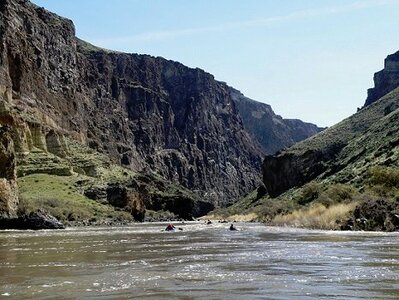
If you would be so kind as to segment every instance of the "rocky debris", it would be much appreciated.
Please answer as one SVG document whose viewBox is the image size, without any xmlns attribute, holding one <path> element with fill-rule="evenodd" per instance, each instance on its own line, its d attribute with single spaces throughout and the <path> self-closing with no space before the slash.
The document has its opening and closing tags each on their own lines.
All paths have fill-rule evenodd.
<svg viewBox="0 0 399 300">
<path fill-rule="evenodd" d="M 36 211 L 38 212 L 33 212 L 28 215 L 23 215 L 16 218 L 0 219 L 0 229 L 7 229 L 30 230 L 53 229 L 65 229 L 65 226 L 54 217 L 40 210 Z"/>
<path fill-rule="evenodd" d="M 316 134 L 324 129 L 310 123 L 306 123 L 300 120 L 294 119 L 284 119 L 280 116 L 275 114 L 270 105 L 253 100 L 244 96 L 242 93 L 235 89 L 230 87 L 230 94 L 234 102 L 243 121 L 244 128 L 248 131 L 261 146 L 265 154 L 273 154 L 281 149 L 286 148 L 296 143 Z"/>
<path fill-rule="evenodd" d="M 11 218 L 16 216 L 19 201 L 18 200 L 18 193 L 16 180 L 16 176 L 15 155 L 13 141 L 11 137 L 10 131 L 11 131 L 9 127 L 0 127 L 0 218 Z"/>
<path fill-rule="evenodd" d="M 384 199 L 379 199 L 375 200 L 368 200 L 363 202 L 356 207 L 351 216 L 344 225 L 340 226 L 342 230 L 354 230 L 377 231 L 395 231 L 399 229 L 399 216 L 396 212 L 397 212 L 399 207 L 397 203 Z"/>
<path fill-rule="evenodd" d="M 393 54 L 388 55 L 384 62 L 384 69 L 374 74 L 374 83 L 375 87 L 368 90 L 368 96 L 365 103 L 364 107 L 365 107 L 373 103 L 383 96 L 390 92 L 399 86 L 399 51 Z"/>
</svg>

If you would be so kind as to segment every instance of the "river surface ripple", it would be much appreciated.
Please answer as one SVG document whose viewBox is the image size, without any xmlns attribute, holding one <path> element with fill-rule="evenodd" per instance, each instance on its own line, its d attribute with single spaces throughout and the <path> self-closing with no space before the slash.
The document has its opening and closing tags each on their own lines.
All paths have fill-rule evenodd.
<svg viewBox="0 0 399 300">
<path fill-rule="evenodd" d="M 228 231 L 228 224 L 215 223 L 211 225 L 196 223 L 176 224 L 185 230 L 172 233 L 162 232 L 165 223 L 144 223 L 125 227 L 103 228 L 73 228 L 61 231 L 0 231 L 0 298 L 25 299 L 94 299 L 123 299 L 127 298 L 162 299 L 399 299 L 399 233 L 342 232 L 306 230 L 270 227 L 254 223 L 237 223 L 238 231 Z"/>
</svg>

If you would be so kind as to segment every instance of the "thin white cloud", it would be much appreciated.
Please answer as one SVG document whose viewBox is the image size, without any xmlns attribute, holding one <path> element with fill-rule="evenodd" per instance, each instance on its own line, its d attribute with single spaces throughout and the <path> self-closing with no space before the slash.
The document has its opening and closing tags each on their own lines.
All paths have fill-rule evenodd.
<svg viewBox="0 0 399 300">
<path fill-rule="evenodd" d="M 229 23 L 222 24 L 214 26 L 173 30 L 146 32 L 130 36 L 110 38 L 98 39 L 91 40 L 95 43 L 101 45 L 127 44 L 137 42 L 149 42 L 166 40 L 180 37 L 206 33 L 230 31 L 240 28 L 263 27 L 272 24 L 282 22 L 286 22 L 316 17 L 320 17 L 343 13 L 375 7 L 395 4 L 399 4 L 399 0 L 362 0 L 339 6 L 314 9 L 301 10 L 285 15 Z"/>
</svg>

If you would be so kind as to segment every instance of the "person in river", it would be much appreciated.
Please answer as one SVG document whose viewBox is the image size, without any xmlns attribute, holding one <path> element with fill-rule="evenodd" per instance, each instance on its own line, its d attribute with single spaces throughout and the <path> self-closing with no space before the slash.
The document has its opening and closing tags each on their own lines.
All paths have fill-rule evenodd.
<svg viewBox="0 0 399 300">
<path fill-rule="evenodd" d="M 165 229 L 165 231 L 171 231 L 175 230 L 175 226 L 173 224 L 169 223 Z"/>
<path fill-rule="evenodd" d="M 233 224 L 232 222 L 229 229 L 232 231 L 236 231 L 237 229 Z"/>
</svg>

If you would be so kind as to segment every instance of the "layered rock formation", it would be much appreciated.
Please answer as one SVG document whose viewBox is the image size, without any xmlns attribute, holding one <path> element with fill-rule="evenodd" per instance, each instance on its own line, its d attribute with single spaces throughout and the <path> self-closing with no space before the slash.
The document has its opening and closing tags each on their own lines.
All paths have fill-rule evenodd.
<svg viewBox="0 0 399 300">
<path fill-rule="evenodd" d="M 374 74 L 374 83 L 375 87 L 368 90 L 368 96 L 364 105 L 367 106 L 374 102 L 394 89 L 399 86 L 399 51 L 393 54 L 388 55 L 384 62 L 384 69 Z"/>
<path fill-rule="evenodd" d="M 281 149 L 286 148 L 315 134 L 323 130 L 325 128 L 320 128 L 313 124 L 304 122 L 297 119 L 284 119 L 280 116 L 275 114 L 270 105 L 256 101 L 246 97 L 240 92 L 234 88 L 230 88 L 230 93 L 232 98 L 235 103 L 243 122 L 245 128 L 261 146 L 265 154 L 273 154 Z"/>
</svg>

